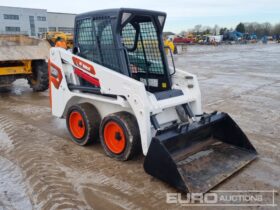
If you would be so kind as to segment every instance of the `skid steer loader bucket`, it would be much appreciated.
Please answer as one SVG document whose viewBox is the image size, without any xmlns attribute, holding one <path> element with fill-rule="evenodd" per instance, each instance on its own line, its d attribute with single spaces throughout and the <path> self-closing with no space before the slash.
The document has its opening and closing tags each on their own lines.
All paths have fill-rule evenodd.
<svg viewBox="0 0 280 210">
<path fill-rule="evenodd" d="M 253 160 L 257 157 L 257 153 L 255 149 L 251 144 L 246 136 L 228 114 L 224 113 L 219 113 L 203 118 L 199 122 L 195 122 L 175 129 L 171 129 L 160 134 L 153 138 L 147 155 L 144 162 L 144 168 L 147 173 L 162 180 L 179 189 L 185 192 L 196 192 L 205 193 L 243 167 Z"/>
</svg>

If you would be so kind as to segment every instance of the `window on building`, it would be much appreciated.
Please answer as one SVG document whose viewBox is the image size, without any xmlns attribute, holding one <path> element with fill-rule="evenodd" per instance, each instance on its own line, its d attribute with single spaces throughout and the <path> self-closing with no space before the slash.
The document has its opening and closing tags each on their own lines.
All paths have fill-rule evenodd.
<svg viewBox="0 0 280 210">
<path fill-rule="evenodd" d="M 51 32 L 55 32 L 56 31 L 56 27 L 50 27 L 47 29 Z"/>
<path fill-rule="evenodd" d="M 31 36 L 35 36 L 36 35 L 35 32 L 35 25 L 34 16 L 29 16 L 30 28 L 31 32 Z"/>
<path fill-rule="evenodd" d="M 58 31 L 66 33 L 73 33 L 74 32 L 74 28 L 68 27 L 58 27 Z"/>
<path fill-rule="evenodd" d="M 47 32 L 47 28 L 38 28 L 39 33 L 43 33 Z"/>
<path fill-rule="evenodd" d="M 19 20 L 19 15 L 5 14 L 4 15 L 4 19 L 15 20 Z"/>
<path fill-rule="evenodd" d="M 44 16 L 37 16 L 37 21 L 46 21 L 46 17 Z"/>
<path fill-rule="evenodd" d="M 6 32 L 20 32 L 20 27 L 16 27 L 8 26 L 5 28 Z"/>
</svg>

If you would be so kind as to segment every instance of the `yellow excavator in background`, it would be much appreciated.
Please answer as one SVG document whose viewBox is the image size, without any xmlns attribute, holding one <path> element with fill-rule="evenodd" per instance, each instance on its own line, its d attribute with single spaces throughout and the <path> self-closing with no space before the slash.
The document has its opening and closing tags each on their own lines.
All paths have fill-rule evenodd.
<svg viewBox="0 0 280 210">
<path fill-rule="evenodd" d="M 69 33 L 59 32 L 48 32 L 44 33 L 42 38 L 47 40 L 50 44 L 50 45 L 54 47 L 56 42 L 56 39 L 59 37 L 65 40 L 66 44 L 68 49 L 72 49 L 73 47 L 73 34 Z"/>
</svg>

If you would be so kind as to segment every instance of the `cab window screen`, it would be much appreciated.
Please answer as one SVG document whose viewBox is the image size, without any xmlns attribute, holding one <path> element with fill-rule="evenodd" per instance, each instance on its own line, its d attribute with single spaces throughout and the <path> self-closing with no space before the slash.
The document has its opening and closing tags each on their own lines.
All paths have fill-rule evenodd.
<svg viewBox="0 0 280 210">
<path fill-rule="evenodd" d="M 77 39 L 78 45 L 80 49 L 80 56 L 92 61 L 99 62 L 100 60 L 100 56 L 98 50 L 96 37 L 94 36 L 93 35 L 92 25 L 92 21 L 89 17 L 88 19 L 84 19 L 77 22 L 77 26 L 78 30 L 77 35 L 78 38 Z"/>
<path fill-rule="evenodd" d="M 116 49 L 112 30 L 111 19 L 108 17 L 99 17 L 97 18 L 90 18 L 81 20 L 77 22 L 77 29 L 78 27 L 77 35 L 77 39 L 78 45 L 80 49 L 80 56 L 97 63 L 109 68 L 113 70 L 120 71 L 120 66 L 119 61 L 117 56 L 118 50 Z"/>
<path fill-rule="evenodd" d="M 106 17 L 100 17 L 98 18 L 93 20 L 94 35 L 96 38 L 98 43 L 100 55 L 100 63 L 105 66 L 114 70 L 119 71 L 120 71 L 120 66 L 119 61 L 117 55 L 118 51 L 115 46 L 115 43 L 112 30 L 111 19 Z"/>
<path fill-rule="evenodd" d="M 145 20 L 144 22 L 138 21 L 134 19 L 133 22 L 134 27 L 133 28 L 132 23 L 128 23 L 122 30 L 122 38 L 123 44 L 128 50 L 128 56 L 130 65 L 129 67 L 132 74 L 142 73 L 149 74 L 164 75 L 164 67 L 159 46 L 159 43 L 157 34 L 156 29 L 152 21 Z M 135 49 L 129 49 L 132 45 L 136 38 L 137 43 Z M 137 28 L 139 30 L 138 39 L 135 35 Z"/>
</svg>

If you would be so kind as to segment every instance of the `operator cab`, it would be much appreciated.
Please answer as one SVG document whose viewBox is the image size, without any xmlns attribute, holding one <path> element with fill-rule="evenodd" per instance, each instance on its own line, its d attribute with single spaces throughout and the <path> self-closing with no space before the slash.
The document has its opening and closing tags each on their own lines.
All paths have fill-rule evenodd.
<svg viewBox="0 0 280 210">
<path fill-rule="evenodd" d="M 147 91 L 154 93 L 171 90 L 171 83 L 170 74 L 164 48 L 162 33 L 166 17 L 165 13 L 154 11 L 134 9 L 121 9 L 103 10 L 81 14 L 76 17 L 75 24 L 75 29 L 74 52 L 78 51 L 80 56 L 118 72 L 133 78 L 144 83 Z"/>
</svg>

